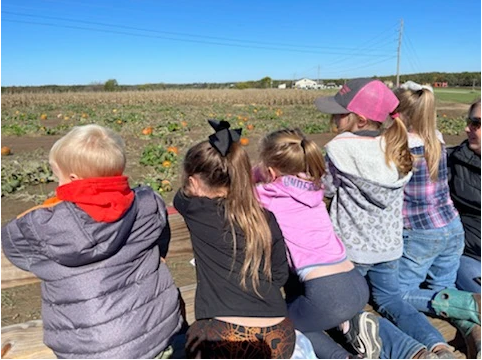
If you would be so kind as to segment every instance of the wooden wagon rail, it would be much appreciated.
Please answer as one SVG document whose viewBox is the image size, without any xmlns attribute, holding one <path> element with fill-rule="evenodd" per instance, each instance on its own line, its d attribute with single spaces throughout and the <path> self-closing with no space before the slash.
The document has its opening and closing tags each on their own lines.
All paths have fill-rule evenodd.
<svg viewBox="0 0 482 360">
<path fill-rule="evenodd" d="M 7 359 L 54 359 L 56 358 L 52 351 L 43 344 L 42 320 L 33 320 L 23 323 L 2 327 L 1 332 L 1 340 L 2 352 L 1 357 Z M 169 259 L 192 254 L 192 248 L 189 233 L 185 224 L 181 216 L 171 208 L 169 211 L 169 220 L 171 228 L 171 241 L 168 256 Z M 34 283 L 40 281 L 30 273 L 23 271 L 13 266 L 2 253 L 1 258 L 1 285 L 2 289 Z M 451 342 L 456 348 L 460 347 L 461 341 L 455 328 L 447 322 L 442 320 L 428 317 L 432 324 L 439 329 L 447 341 Z M 179 287 L 186 309 L 186 315 L 187 321 L 190 325 L 194 320 L 194 300 L 196 284 Z M 457 351 L 457 358 L 462 359 L 466 358 L 464 353 Z M 368 305 L 366 311 L 374 311 Z"/>
</svg>

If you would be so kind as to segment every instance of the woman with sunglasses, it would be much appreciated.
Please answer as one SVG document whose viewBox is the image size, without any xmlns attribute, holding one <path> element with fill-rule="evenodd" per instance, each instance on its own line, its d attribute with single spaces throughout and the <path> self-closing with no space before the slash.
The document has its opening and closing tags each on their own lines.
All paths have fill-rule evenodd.
<svg viewBox="0 0 482 360">
<path fill-rule="evenodd" d="M 472 104 L 469 110 L 466 129 L 467 139 L 458 146 L 448 150 L 449 181 L 451 197 L 460 215 L 465 232 L 465 248 L 460 263 L 456 284 L 459 289 L 474 292 L 481 292 L 480 278 L 481 274 L 481 163 L 481 100 Z"/>
<path fill-rule="evenodd" d="M 455 148 L 448 149 L 449 182 L 451 197 L 460 215 L 465 232 L 465 248 L 460 260 L 460 265 L 457 275 L 456 285 L 458 289 L 481 293 L 480 279 L 481 275 L 481 157 L 481 99 L 472 104 L 469 110 L 466 128 L 467 139 Z M 466 321 L 462 321 L 456 324 L 459 329 L 464 335 L 468 351 L 468 358 L 480 357 L 481 339 L 481 326 Z"/>
</svg>

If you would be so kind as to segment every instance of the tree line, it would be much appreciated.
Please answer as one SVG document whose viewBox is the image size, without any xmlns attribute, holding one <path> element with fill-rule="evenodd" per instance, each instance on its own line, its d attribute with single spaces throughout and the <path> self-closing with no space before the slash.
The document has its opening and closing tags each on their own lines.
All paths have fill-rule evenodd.
<svg viewBox="0 0 482 360">
<path fill-rule="evenodd" d="M 86 85 L 53 85 L 31 86 L 1 86 L 1 94 L 18 93 L 49 93 L 72 92 L 101 92 L 142 90 L 140 91 L 153 90 L 180 89 L 228 89 L 232 88 L 237 89 L 260 88 L 277 88 L 278 85 L 285 84 L 288 88 L 293 87 L 295 80 L 292 79 L 288 80 L 274 80 L 269 77 L 265 77 L 259 80 L 245 81 L 241 82 L 209 83 L 205 82 L 201 83 L 174 84 L 162 83 L 158 83 L 134 85 L 122 85 L 118 83 L 116 79 L 109 79 L 103 83 L 99 82 Z M 431 72 L 427 73 L 421 73 L 400 75 L 400 83 L 410 80 L 423 84 L 433 84 L 436 82 L 447 82 L 449 87 L 470 87 L 474 86 L 480 88 L 481 84 L 481 72 L 462 72 L 456 73 Z M 390 81 L 396 84 L 396 75 L 380 76 L 374 76 L 372 77 L 385 81 Z M 335 83 L 339 85 L 350 79 L 338 78 L 336 79 L 323 79 L 323 83 Z"/>
</svg>

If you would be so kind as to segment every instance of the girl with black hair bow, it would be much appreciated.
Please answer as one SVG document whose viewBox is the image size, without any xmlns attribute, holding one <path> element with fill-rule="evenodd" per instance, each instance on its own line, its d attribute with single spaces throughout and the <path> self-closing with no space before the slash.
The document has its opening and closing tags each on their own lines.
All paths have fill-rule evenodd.
<svg viewBox="0 0 482 360">
<path fill-rule="evenodd" d="M 274 215 L 260 206 L 255 196 L 249 157 L 239 143 L 241 129 L 230 130 L 228 122 L 209 121 L 217 133 L 189 149 L 184 160 L 183 185 L 174 198 L 174 206 L 184 218 L 190 232 L 196 264 L 197 284 L 195 303 L 196 320 L 187 332 L 186 352 L 188 357 L 215 358 L 290 358 L 294 352 L 296 335 L 291 321 L 287 319 L 287 308 L 280 289 L 288 279 L 288 267 L 283 236 Z"/>
</svg>

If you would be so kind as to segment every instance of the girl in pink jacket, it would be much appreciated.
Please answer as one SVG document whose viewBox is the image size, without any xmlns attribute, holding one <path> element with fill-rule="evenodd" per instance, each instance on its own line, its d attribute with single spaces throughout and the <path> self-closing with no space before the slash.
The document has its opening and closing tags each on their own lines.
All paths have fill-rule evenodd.
<svg viewBox="0 0 482 360">
<path fill-rule="evenodd" d="M 307 139 L 299 130 L 279 130 L 268 135 L 262 140 L 260 157 L 261 163 L 254 172 L 259 198 L 263 206 L 274 213 L 282 230 L 288 253 L 288 259 L 292 272 L 296 273 L 304 288 L 304 294 L 293 294 L 287 286 L 287 299 L 294 297 L 293 301 L 288 300 L 289 315 L 296 327 L 311 339 L 318 357 L 327 358 L 346 358 L 352 356 L 324 333 L 325 330 L 340 327 L 348 343 L 354 348 L 355 352 L 369 358 L 379 358 L 381 343 L 378 333 L 378 322 L 375 315 L 362 311 L 368 300 L 369 294 L 367 283 L 347 258 L 344 245 L 335 233 L 323 199 L 324 195 L 321 179 L 325 172 L 324 160 L 320 150 L 314 142 Z"/>
</svg>

